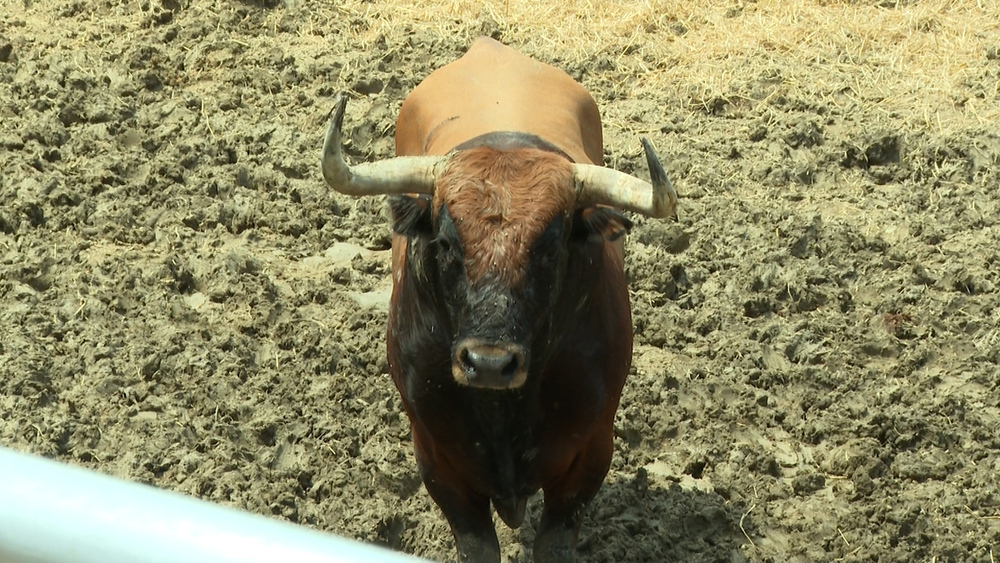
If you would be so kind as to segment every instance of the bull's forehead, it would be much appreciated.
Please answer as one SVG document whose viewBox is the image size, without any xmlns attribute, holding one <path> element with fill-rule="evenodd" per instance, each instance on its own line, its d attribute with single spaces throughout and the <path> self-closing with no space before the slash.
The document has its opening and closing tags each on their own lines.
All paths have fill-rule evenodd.
<svg viewBox="0 0 1000 563">
<path fill-rule="evenodd" d="M 457 152 L 452 158 L 447 169 L 437 180 L 434 209 L 446 206 L 453 220 L 465 253 L 466 272 L 471 282 L 475 283 L 488 276 L 511 286 L 520 285 L 530 259 L 530 249 L 555 217 L 573 209 L 576 197 L 572 167 L 569 161 L 557 154 L 536 149 L 499 150 L 485 147 Z"/>
</svg>

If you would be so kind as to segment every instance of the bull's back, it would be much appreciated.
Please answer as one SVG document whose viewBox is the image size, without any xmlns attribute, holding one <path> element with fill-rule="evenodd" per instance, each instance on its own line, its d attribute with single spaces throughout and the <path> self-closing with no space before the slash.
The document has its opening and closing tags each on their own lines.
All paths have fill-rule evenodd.
<svg viewBox="0 0 1000 563">
<path fill-rule="evenodd" d="M 432 72 L 404 101 L 396 125 L 396 150 L 398 155 L 444 155 L 459 144 L 484 134 L 500 131 L 515 131 L 536 135 L 560 148 L 578 163 L 603 164 L 603 144 L 599 111 L 591 95 L 563 71 L 532 59 L 491 39 L 481 37 L 461 59 Z"/>
</svg>

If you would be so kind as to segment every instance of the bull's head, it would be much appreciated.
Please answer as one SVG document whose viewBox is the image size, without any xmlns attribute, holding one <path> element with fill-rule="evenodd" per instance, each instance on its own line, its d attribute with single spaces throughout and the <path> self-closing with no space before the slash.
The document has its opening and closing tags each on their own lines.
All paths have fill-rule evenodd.
<svg viewBox="0 0 1000 563">
<path fill-rule="evenodd" d="M 614 209 L 624 209 L 655 217 L 674 217 L 677 197 L 648 140 L 642 139 L 653 184 L 601 166 L 572 163 L 556 153 L 532 149 L 497 150 L 486 147 L 457 151 L 446 156 L 400 157 L 348 167 L 341 154 L 341 132 L 346 96 L 337 97 L 324 144 L 322 167 L 326 182 L 336 191 L 354 196 L 389 194 L 395 232 L 409 237 L 411 254 L 416 253 L 426 287 L 445 306 L 452 345 L 452 373 L 459 384 L 498 389 L 518 388 L 526 382 L 532 346 L 562 288 L 568 258 L 573 245 L 621 236 L 631 224 Z"/>
</svg>

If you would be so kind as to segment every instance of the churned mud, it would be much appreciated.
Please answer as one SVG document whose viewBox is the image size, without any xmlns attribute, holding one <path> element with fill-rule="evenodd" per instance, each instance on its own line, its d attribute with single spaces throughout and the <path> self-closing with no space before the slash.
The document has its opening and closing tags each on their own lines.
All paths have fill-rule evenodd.
<svg viewBox="0 0 1000 563">
<path fill-rule="evenodd" d="M 359 46 L 357 35 L 390 16 L 363 7 L 226 1 L 0 0 L 0 444 L 434 559 L 455 557 L 448 527 L 422 487 L 411 454 L 408 423 L 387 373 L 383 334 L 387 308 L 389 231 L 382 199 L 354 200 L 327 191 L 317 168 L 322 132 L 336 90 L 352 91 L 345 128 L 353 161 L 391 156 L 395 114 L 407 92 L 433 69 L 461 55 L 473 36 L 484 33 L 506 38 L 493 16 L 450 22 L 446 32 L 428 25 L 402 25 Z M 783 69 L 779 58 L 757 78 L 716 95 L 663 86 L 628 95 L 635 65 L 659 68 L 640 52 L 598 51 L 585 59 L 564 56 L 540 41 L 515 46 L 566 69 L 593 93 L 605 115 L 608 164 L 645 177 L 638 136 L 650 136 L 681 196 L 679 224 L 639 219 L 627 245 L 637 352 L 616 423 L 616 454 L 606 484 L 589 509 L 579 545 L 586 561 L 991 561 L 1000 555 L 1000 196 L 1000 133 L 991 119 L 954 127 L 894 115 L 858 102 L 849 84 L 793 89 L 814 67 Z M 1000 38 L 969 63 L 958 105 L 997 108 Z M 534 499 L 522 530 L 500 532 L 504 560 L 527 559 L 541 500 Z M 671 23 L 661 33 L 681 38 L 699 22 Z M 889 1 L 880 10 L 907 9 Z"/>
</svg>

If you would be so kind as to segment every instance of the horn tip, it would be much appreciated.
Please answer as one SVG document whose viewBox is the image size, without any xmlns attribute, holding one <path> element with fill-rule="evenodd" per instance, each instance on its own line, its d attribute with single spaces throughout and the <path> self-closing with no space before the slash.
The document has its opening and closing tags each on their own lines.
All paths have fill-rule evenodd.
<svg viewBox="0 0 1000 563">
<path fill-rule="evenodd" d="M 348 97 L 345 92 L 341 91 L 336 94 L 334 101 L 334 106 L 331 112 L 332 116 L 331 121 L 331 125 L 334 125 L 338 132 L 342 130 L 343 121 Z"/>
<path fill-rule="evenodd" d="M 659 159 L 651 142 L 645 137 L 639 137 L 647 159 L 647 164 L 654 191 L 654 200 L 657 207 L 663 206 L 661 213 L 662 217 L 671 219 L 676 222 L 678 218 L 676 210 L 677 195 Z"/>
<path fill-rule="evenodd" d="M 321 166 L 324 178 L 328 184 L 338 191 L 342 191 L 342 186 L 349 182 L 351 176 L 351 172 L 343 158 L 341 145 L 342 141 L 342 129 L 347 97 L 344 92 L 338 92 L 333 101 L 334 105 L 329 114 L 329 123 L 324 138 L 321 162 Z"/>
<path fill-rule="evenodd" d="M 657 156 L 654 148 L 651 142 L 645 137 L 641 137 L 640 140 L 643 146 L 651 179 L 654 185 L 658 186 L 665 183 L 669 184 L 669 180 L 664 169 Z"/>
</svg>

